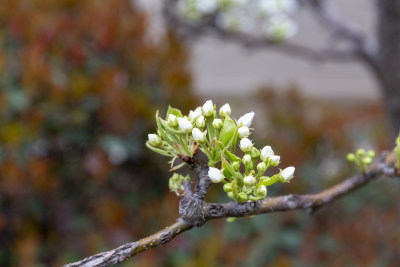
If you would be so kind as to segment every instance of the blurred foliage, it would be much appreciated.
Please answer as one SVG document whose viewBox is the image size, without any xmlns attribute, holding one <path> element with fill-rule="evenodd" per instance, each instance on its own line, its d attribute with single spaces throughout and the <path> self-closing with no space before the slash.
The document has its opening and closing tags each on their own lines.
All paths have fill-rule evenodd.
<svg viewBox="0 0 400 267">
<path fill-rule="evenodd" d="M 198 104 L 191 94 L 191 80 L 187 66 L 189 58 L 186 49 L 169 32 L 156 41 L 147 38 L 148 18 L 128 0 L 58 0 L 21 0 L 4 2 L 0 9 L 0 266 L 58 266 L 148 235 L 173 222 L 178 215 L 178 198 L 168 191 L 167 161 L 144 148 L 147 133 L 155 131 L 154 116 L 156 108 L 163 113 L 169 103 L 186 111 Z M 183 234 L 170 243 L 139 255 L 119 266 L 398 266 L 400 259 L 399 205 L 396 181 L 378 181 L 310 216 L 302 211 L 255 216 L 251 219 L 239 219 L 233 223 L 217 220 Z M 294 89 L 282 94 L 268 88 L 263 88 L 254 98 L 231 101 L 225 98 L 219 104 L 230 102 L 234 107 L 242 105 L 245 111 L 256 109 L 257 129 L 265 129 L 264 134 L 255 137 L 258 144 L 270 144 L 283 159 L 282 166 L 296 165 L 296 179 L 288 185 L 271 189 L 270 195 L 316 192 L 339 181 L 354 172 L 346 162 L 346 154 L 360 147 L 371 148 L 377 151 L 390 148 L 382 107 L 375 105 L 334 104 L 305 100 Z M 215 201 L 228 201 L 220 189 L 212 186 L 209 199 Z"/>
<path fill-rule="evenodd" d="M 169 32 L 156 41 L 147 38 L 147 17 L 129 0 L 84 1 L 68 0 L 53 1 L 49 0 L 7 1 L 0 6 L 0 242 L 0 266 L 33 266 L 40 263 L 46 266 L 57 266 L 101 250 L 130 240 L 146 231 L 143 227 L 131 228 L 137 222 L 144 223 L 141 216 L 137 216 L 138 206 L 152 200 L 167 188 L 167 181 L 161 171 L 164 165 L 155 163 L 160 159 L 151 154 L 151 159 L 144 146 L 148 132 L 154 130 L 154 115 L 156 109 L 165 109 L 169 103 L 184 109 L 196 103 L 190 92 L 191 78 L 187 70 L 187 51 Z M 176 215 L 172 212 L 167 218 Z"/>
</svg>

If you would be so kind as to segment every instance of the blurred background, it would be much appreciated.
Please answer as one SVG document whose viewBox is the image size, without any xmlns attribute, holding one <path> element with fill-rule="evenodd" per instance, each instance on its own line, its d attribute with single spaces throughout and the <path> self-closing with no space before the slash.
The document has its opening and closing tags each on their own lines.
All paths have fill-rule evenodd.
<svg viewBox="0 0 400 267">
<path fill-rule="evenodd" d="M 146 149 L 144 145 L 148 133 L 155 132 L 154 114 L 158 108 L 164 114 L 169 104 L 186 112 L 209 99 L 220 105 L 230 102 L 235 117 L 252 110 L 256 112 L 254 140 L 257 146 L 271 145 L 282 158 L 282 166 L 296 165 L 296 178 L 289 184 L 275 185 L 269 193 L 270 197 L 290 193 L 313 193 L 336 183 L 358 171 L 345 161 L 346 154 L 360 147 L 371 148 L 379 151 L 391 148 L 390 126 L 376 85 L 368 72 L 356 64 L 323 64 L 291 59 L 273 52 L 258 52 L 245 50 L 210 38 L 186 44 L 163 25 L 158 1 L 96 0 L 20 0 L 4 2 L 0 9 L 0 266 L 59 266 L 149 235 L 174 222 L 178 215 L 178 198 L 168 190 L 168 160 Z M 224 220 L 212 221 L 200 228 L 184 233 L 168 244 L 141 254 L 117 266 L 398 266 L 400 262 L 399 187 L 396 181 L 384 180 L 376 182 L 322 209 L 311 216 L 302 211 L 268 214 L 228 223 Z M 362 9 L 351 3 L 344 7 L 372 32 L 372 7 L 359 0 Z M 295 38 L 312 42 L 320 37 L 317 29 L 304 26 L 305 33 Z M 213 186 L 208 197 L 209 201 L 228 201 L 221 187 Z"/>
</svg>

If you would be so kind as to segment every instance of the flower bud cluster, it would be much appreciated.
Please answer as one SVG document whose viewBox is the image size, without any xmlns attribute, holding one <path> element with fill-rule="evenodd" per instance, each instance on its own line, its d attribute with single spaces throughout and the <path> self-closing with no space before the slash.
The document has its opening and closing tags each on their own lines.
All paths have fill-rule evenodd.
<svg viewBox="0 0 400 267">
<path fill-rule="evenodd" d="M 397 160 L 397 167 L 399 170 L 400 166 L 400 132 L 398 136 L 396 139 L 396 146 L 394 150 Z"/>
<path fill-rule="evenodd" d="M 372 163 L 374 158 L 376 155 L 374 151 L 373 150 L 369 150 L 368 152 L 364 149 L 359 149 L 355 152 L 357 153 L 349 153 L 347 156 L 347 160 L 351 162 L 354 162 L 359 168 L 362 173 L 365 173 L 366 171 L 367 166 L 371 164 Z"/>
<path fill-rule="evenodd" d="M 257 34 L 260 29 L 264 29 L 264 34 L 270 39 L 274 41 L 281 41 L 286 40 L 294 36 L 297 31 L 297 24 L 291 19 L 291 15 L 298 10 L 298 0 L 253 0 L 251 1 L 241 0 L 179 0 L 177 8 L 180 14 L 188 20 L 199 22 L 203 18 L 215 13 L 217 26 L 227 30 L 240 32 L 250 34 Z M 223 114 L 219 114 L 223 117 Z"/>
<path fill-rule="evenodd" d="M 237 128 L 235 122 L 230 118 L 231 108 L 229 104 L 224 105 L 219 109 L 220 118 L 217 117 L 217 112 L 216 107 L 211 100 L 207 100 L 203 105 L 190 111 L 188 115 L 183 115 L 180 110 L 170 107 L 169 108 L 165 119 L 161 118 L 157 111 L 156 118 L 158 130 L 156 134 L 149 134 L 146 145 L 154 151 L 163 155 L 175 158 L 181 158 L 185 156 L 192 157 L 197 153 L 199 148 L 206 154 L 210 161 L 209 165 L 212 166 L 220 160 L 220 155 L 219 150 L 236 145 Z"/>
<path fill-rule="evenodd" d="M 179 174 L 175 173 L 172 176 L 169 181 L 169 185 L 170 191 L 174 192 L 177 196 L 183 196 L 186 194 L 185 189 L 183 185 L 183 182 L 186 180 L 190 180 L 190 176 L 189 175 L 185 176 L 185 177 Z"/>
<path fill-rule="evenodd" d="M 190 111 L 187 116 L 183 115 L 180 110 L 169 107 L 166 118 L 160 118 L 157 111 L 156 120 L 158 128 L 156 134 L 149 134 L 146 144 L 150 149 L 160 154 L 173 158 L 172 163 L 177 158 L 182 159 L 183 163 L 172 168 L 175 170 L 187 163 L 191 164 L 189 159 L 196 155 L 199 149 L 208 157 L 208 177 L 214 183 L 224 183 L 223 189 L 229 197 L 237 201 L 243 202 L 264 199 L 267 195 L 267 187 L 278 182 L 289 182 L 293 177 L 295 167 L 289 167 L 270 177 L 264 175 L 268 168 L 278 166 L 280 162 L 280 157 L 276 155 L 270 146 L 264 146 L 261 150 L 255 147 L 254 143 L 249 138 L 251 134 L 251 126 L 256 113 L 250 112 L 245 114 L 238 119 L 231 118 L 231 108 L 229 104 L 225 104 L 218 110 L 210 99 L 202 106 Z M 174 174 L 170 180 L 170 190 L 180 195 L 184 194 L 183 181 L 188 178 Z M 237 145 L 244 154 L 241 159 L 234 152 Z"/>
</svg>

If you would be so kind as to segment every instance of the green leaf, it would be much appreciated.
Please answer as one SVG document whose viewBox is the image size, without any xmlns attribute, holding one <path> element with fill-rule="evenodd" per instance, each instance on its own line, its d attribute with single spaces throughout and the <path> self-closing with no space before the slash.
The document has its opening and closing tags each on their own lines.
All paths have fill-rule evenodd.
<svg viewBox="0 0 400 267">
<path fill-rule="evenodd" d="M 280 181 L 280 173 L 276 174 L 271 177 L 266 177 L 264 176 L 260 177 L 261 182 L 260 182 L 256 185 L 257 187 L 261 185 L 265 185 L 267 187 L 276 183 Z"/>
<path fill-rule="evenodd" d="M 169 105 L 167 112 L 166 119 L 168 119 L 169 114 L 175 115 L 175 116 L 179 117 L 183 117 L 183 116 L 180 110 L 175 108 L 173 108 L 170 106 Z"/>
<path fill-rule="evenodd" d="M 234 176 L 234 175 L 236 172 L 233 168 L 225 158 L 222 158 L 222 167 L 224 170 L 224 174 L 227 173 L 231 174 L 230 175 L 230 177 Z"/>
<path fill-rule="evenodd" d="M 238 179 L 240 183 L 243 181 L 243 178 L 240 172 L 236 172 L 230 163 L 224 158 L 222 158 L 222 168 L 231 174 L 231 176 Z"/>
<path fill-rule="evenodd" d="M 239 198 L 237 184 L 237 180 L 235 179 L 232 183 L 232 192 L 235 199 L 236 200 L 240 199 Z"/>
<path fill-rule="evenodd" d="M 228 146 L 233 138 L 234 138 L 235 134 L 237 131 L 237 127 L 234 121 L 228 116 L 224 119 L 224 122 L 220 132 L 219 139 L 225 146 Z"/>
<path fill-rule="evenodd" d="M 241 161 L 241 159 L 234 154 L 228 151 L 229 150 L 224 150 L 224 154 L 228 159 L 231 162 Z"/>
<path fill-rule="evenodd" d="M 153 151 L 160 154 L 165 156 L 172 157 L 173 155 L 168 152 L 158 148 L 156 148 L 150 145 L 150 144 L 147 140 L 146 145 L 147 147 Z"/>
<path fill-rule="evenodd" d="M 235 149 L 237 141 L 238 131 L 236 130 L 231 140 L 229 145 L 230 147 L 231 152 L 234 153 L 235 153 Z"/>
</svg>

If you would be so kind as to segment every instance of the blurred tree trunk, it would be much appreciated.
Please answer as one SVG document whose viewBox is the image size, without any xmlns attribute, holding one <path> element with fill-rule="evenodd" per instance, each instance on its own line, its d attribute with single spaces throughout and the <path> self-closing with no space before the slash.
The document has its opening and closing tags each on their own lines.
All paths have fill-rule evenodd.
<svg viewBox="0 0 400 267">
<path fill-rule="evenodd" d="M 378 68 L 377 74 L 382 87 L 383 94 L 386 105 L 394 131 L 395 137 L 398 134 L 400 125 L 400 0 L 377 0 L 378 12 L 377 36 L 379 45 L 377 58 Z"/>
</svg>

